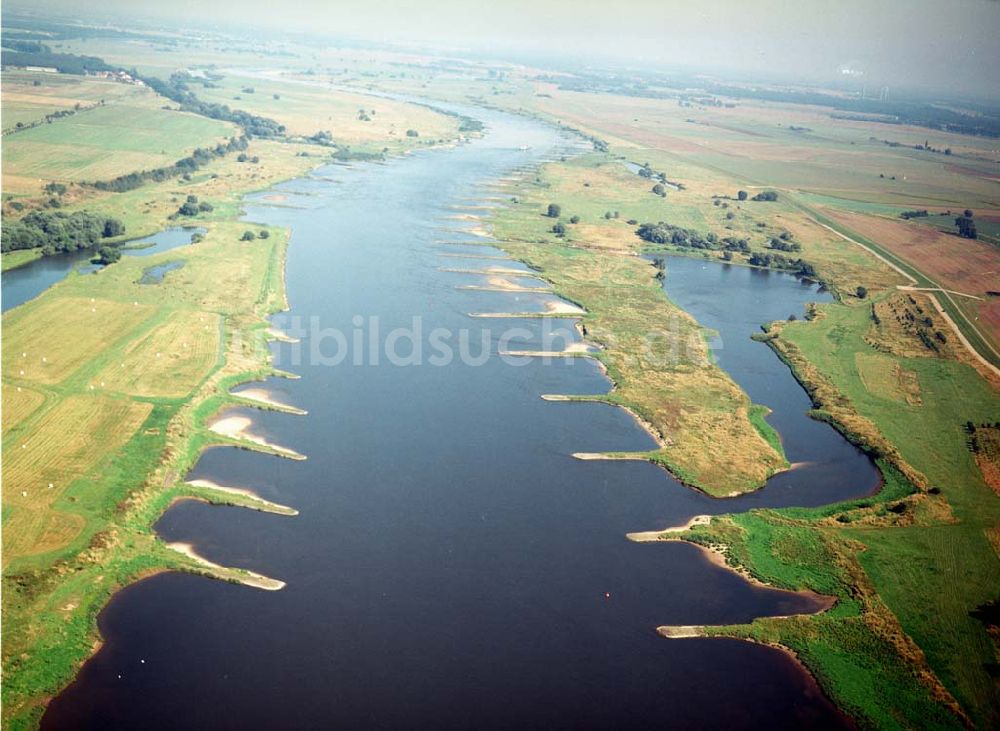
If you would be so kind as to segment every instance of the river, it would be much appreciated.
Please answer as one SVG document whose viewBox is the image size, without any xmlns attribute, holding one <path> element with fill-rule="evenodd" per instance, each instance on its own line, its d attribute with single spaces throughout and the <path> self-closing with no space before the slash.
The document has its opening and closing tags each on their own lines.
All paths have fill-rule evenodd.
<svg viewBox="0 0 1000 731">
<path fill-rule="evenodd" d="M 682 524 L 689 516 L 771 505 L 813 504 L 870 493 L 878 477 L 871 464 L 828 426 L 808 421 L 808 400 L 782 363 L 763 345 L 748 339 L 761 322 L 801 309 L 805 299 L 821 297 L 792 279 L 671 259 L 665 284 L 669 294 L 706 324 L 720 330 L 721 366 L 772 409 L 791 459 L 817 465 L 805 481 L 793 470 L 755 494 L 728 501 L 711 500 L 645 462 L 575 461 L 572 452 L 645 449 L 654 445 L 626 412 L 598 403 L 546 403 L 542 393 L 597 393 L 611 386 L 591 361 L 531 359 L 516 367 L 499 356 L 496 335 L 520 327 L 510 347 L 542 349 L 547 320 L 470 318 L 469 312 L 541 311 L 552 296 L 462 289 L 486 279 L 476 274 L 447 271 L 509 264 L 448 254 L 499 256 L 493 249 L 451 243 L 478 240 L 454 216 L 492 180 L 569 151 L 575 143 L 558 131 L 528 119 L 475 109 L 488 131 L 482 140 L 386 162 L 327 168 L 247 199 L 247 219 L 292 227 L 286 272 L 290 311 L 273 319 L 286 330 L 301 325 L 301 342 L 272 345 L 278 366 L 300 374 L 299 380 L 270 379 L 264 385 L 275 398 L 308 410 L 308 416 L 233 408 L 226 415 L 250 415 L 254 433 L 309 456 L 304 462 L 224 447 L 208 449 L 189 476 L 253 489 L 301 512 L 293 518 L 193 502 L 177 503 L 156 525 L 165 541 L 191 541 L 199 554 L 288 582 L 276 593 L 180 574 L 161 574 L 127 588 L 110 603 L 98 620 L 106 644 L 48 709 L 44 728 L 514 728 L 648 727 L 663 724 L 686 728 L 810 725 L 838 729 L 847 723 L 807 676 L 781 651 L 732 640 L 662 640 L 654 629 L 663 624 L 742 623 L 754 617 L 811 611 L 807 597 L 753 586 L 685 543 L 636 544 L 625 533 Z M 494 333 L 484 363 L 394 365 L 383 353 L 375 365 L 366 345 L 332 366 L 340 350 L 333 331 L 370 338 L 373 316 L 383 336 L 419 317 L 424 339 L 435 328 L 470 332 L 469 361 L 479 361 L 481 329 Z M 713 319 L 710 290 L 723 302 L 739 299 L 739 317 Z M 414 355 L 400 337 L 397 353 Z"/>
</svg>

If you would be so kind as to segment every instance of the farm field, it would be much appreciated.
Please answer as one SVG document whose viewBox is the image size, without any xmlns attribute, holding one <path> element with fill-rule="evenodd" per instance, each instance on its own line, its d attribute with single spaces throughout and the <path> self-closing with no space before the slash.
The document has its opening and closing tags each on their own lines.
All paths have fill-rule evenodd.
<svg viewBox="0 0 1000 731">
<path fill-rule="evenodd" d="M 15 133 L 4 138 L 4 192 L 17 193 L 37 192 L 44 181 L 85 182 L 108 180 L 126 173 L 171 165 L 198 147 L 209 147 L 237 133 L 233 125 L 181 112 L 160 109 L 155 95 L 149 90 L 141 99 L 83 110 L 54 122 Z"/>
<path fill-rule="evenodd" d="M 101 103 L 110 104 L 142 99 L 146 94 L 141 88 L 105 79 L 41 72 L 11 70 L 4 73 L 4 88 L 0 103 L 5 133 L 17 128 L 18 123 L 25 126 L 42 121 L 46 115 L 61 111 L 72 110 L 79 104 L 82 109 Z"/>
<path fill-rule="evenodd" d="M 201 99 L 241 108 L 278 121 L 286 126 L 289 135 L 310 136 L 322 131 L 329 132 L 335 142 L 345 142 L 353 147 L 377 152 L 386 146 L 397 149 L 428 141 L 433 142 L 456 136 L 458 120 L 425 108 L 387 99 L 381 99 L 339 90 L 306 76 L 273 77 L 226 75 L 212 83 L 217 86 L 201 88 L 195 81 L 192 85 Z M 421 137 L 408 139 L 406 131 L 414 129 Z M 360 111 L 365 111 L 363 120 Z"/>
<path fill-rule="evenodd" d="M 153 405 L 117 398 L 81 394 L 67 397 L 29 424 L 25 424 L 13 434 L 5 435 L 6 455 L 4 462 L 4 567 L 24 557 L 56 550 L 69 544 L 83 528 L 86 519 L 68 505 L 58 505 L 70 486 L 81 478 L 91 477 L 95 484 L 101 484 L 94 472 L 128 441 L 150 413 Z"/>
<path fill-rule="evenodd" d="M 179 398 L 187 395 L 216 367 L 220 354 L 220 319 L 218 315 L 195 311 L 179 310 L 170 314 L 164 321 L 140 340 L 132 342 L 125 349 L 120 362 L 112 362 L 95 377 L 109 390 L 123 392 L 134 396 Z"/>
<path fill-rule="evenodd" d="M 94 353 L 104 351 L 112 347 L 154 312 L 150 306 L 96 298 L 52 296 L 40 302 L 35 306 L 17 308 L 4 316 L 5 339 L 3 351 L 3 370 L 6 377 L 30 383 L 57 384 L 71 376 L 93 357 Z"/>
<path fill-rule="evenodd" d="M 917 276 L 916 286 L 932 289 L 944 288 L 937 295 L 942 304 L 980 353 L 995 364 L 1000 361 L 1000 298 L 992 294 L 1000 269 L 1000 250 L 988 243 L 961 238 L 928 226 L 861 214 L 826 209 L 817 215 L 823 216 L 845 231 L 877 245 L 901 262 L 905 262 Z"/>
</svg>

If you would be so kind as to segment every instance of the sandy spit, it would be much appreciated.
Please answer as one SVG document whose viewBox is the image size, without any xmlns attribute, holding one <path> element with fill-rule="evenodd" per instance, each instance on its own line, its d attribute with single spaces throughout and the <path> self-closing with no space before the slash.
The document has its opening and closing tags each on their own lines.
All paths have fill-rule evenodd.
<svg viewBox="0 0 1000 731">
<path fill-rule="evenodd" d="M 203 479 L 187 480 L 187 484 L 194 486 L 216 491 L 238 495 L 248 498 L 255 502 L 260 503 L 262 507 L 270 508 L 273 512 L 290 516 L 299 514 L 299 511 L 290 507 L 264 499 L 257 493 L 248 489 L 229 486 L 220 485 L 212 481 Z"/>
<path fill-rule="evenodd" d="M 502 356 L 531 357 L 591 357 L 598 350 L 584 343 L 571 343 L 562 351 L 507 350 L 498 352 Z M 544 400 L 571 400 L 567 398 L 565 399 L 551 398 L 547 399 L 543 396 Z"/>
<path fill-rule="evenodd" d="M 287 583 L 247 570 L 238 570 L 215 563 L 203 557 L 196 553 L 192 544 L 179 542 L 165 544 L 168 548 L 186 556 L 206 568 L 213 570 L 217 577 L 224 580 L 235 580 L 244 585 L 270 591 L 276 591 L 285 587 Z"/>
<path fill-rule="evenodd" d="M 661 535 L 665 533 L 678 533 L 683 532 L 695 526 L 709 524 L 714 516 L 706 515 L 695 515 L 684 524 L 679 526 L 668 527 L 661 530 L 634 532 L 626 534 L 627 539 L 637 542 L 653 542 L 659 540 Z"/>
<path fill-rule="evenodd" d="M 271 339 L 283 342 L 292 343 L 300 343 L 299 339 L 291 336 L 284 332 L 273 327 L 268 327 L 265 332 L 269 337 Z"/>
<path fill-rule="evenodd" d="M 246 431 L 253 423 L 251 419 L 243 416 L 231 416 L 222 418 L 210 425 L 212 431 L 228 438 L 250 442 L 273 450 L 283 456 L 293 459 L 305 459 L 305 456 L 291 449 L 271 443 L 261 437 L 251 434 Z"/>
<path fill-rule="evenodd" d="M 256 388 L 251 388 L 238 391 L 230 392 L 233 396 L 263 404 L 273 407 L 279 410 L 298 415 L 306 415 L 308 411 L 272 399 L 270 392 L 264 389 Z"/>
</svg>

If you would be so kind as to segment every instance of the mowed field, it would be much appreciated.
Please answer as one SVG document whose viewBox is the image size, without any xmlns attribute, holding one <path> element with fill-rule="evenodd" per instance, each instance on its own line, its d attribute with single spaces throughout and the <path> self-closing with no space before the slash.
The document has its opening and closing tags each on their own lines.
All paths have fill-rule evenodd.
<svg viewBox="0 0 1000 731">
<path fill-rule="evenodd" d="M 219 314 L 182 310 L 172 313 L 146 336 L 129 343 L 120 360 L 113 361 L 95 377 L 104 388 L 137 396 L 158 397 L 184 397 L 219 363 L 221 324 Z"/>
<path fill-rule="evenodd" d="M 151 306 L 95 298 L 53 296 L 40 301 L 37 305 L 16 308 L 4 317 L 4 342 L 2 361 L 5 377 L 33 383 L 54 384 L 61 382 L 94 357 L 94 353 L 106 351 L 154 312 Z"/>
<path fill-rule="evenodd" d="M 239 132 L 234 125 L 186 113 L 162 108 L 167 102 L 148 89 L 135 88 L 135 93 L 45 124 L 3 136 L 3 185 L 5 193 L 22 194 L 38 193 L 45 181 L 84 182 L 107 180 L 126 173 L 170 165 L 199 147 L 209 147 Z M 53 91 L 51 86 L 44 85 L 37 89 L 40 100 Z M 27 90 L 19 93 L 20 105 L 30 101 L 31 95 Z"/>
<path fill-rule="evenodd" d="M 152 404 L 107 396 L 78 394 L 62 400 L 30 425 L 4 441 L 3 540 L 4 567 L 16 558 L 49 551 L 71 542 L 85 525 L 85 517 L 53 508 L 57 501 L 74 481 L 87 476 L 124 444 L 141 425 L 152 409 Z"/>
</svg>

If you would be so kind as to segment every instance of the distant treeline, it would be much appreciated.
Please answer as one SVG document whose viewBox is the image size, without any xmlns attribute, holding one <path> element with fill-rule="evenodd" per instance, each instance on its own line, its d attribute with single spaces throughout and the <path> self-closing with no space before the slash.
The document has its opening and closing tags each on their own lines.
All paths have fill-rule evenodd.
<svg viewBox="0 0 1000 731">
<path fill-rule="evenodd" d="M 286 128 L 276 121 L 240 110 L 234 110 L 223 104 L 203 102 L 188 88 L 189 75 L 185 73 L 175 73 L 166 81 L 153 77 L 140 76 L 133 68 L 131 75 L 145 83 L 157 93 L 179 104 L 183 110 L 213 119 L 235 123 L 243 128 L 244 132 L 251 137 L 273 137 L 283 135 Z M 124 70 L 107 64 L 100 58 L 70 54 L 53 53 L 39 42 L 39 51 L 30 52 L 2 49 L 2 66 L 35 66 L 55 68 L 63 73 L 83 75 L 89 72 Z M 4 45 L 19 44 L 28 48 L 33 41 L 4 40 Z"/>
<path fill-rule="evenodd" d="M 985 109 L 977 110 L 977 114 L 964 114 L 953 109 L 922 102 L 890 101 L 828 94 L 817 92 L 737 87 L 716 85 L 709 88 L 714 93 L 737 98 L 749 98 L 790 103 L 822 106 L 848 112 L 852 116 L 832 115 L 836 118 L 854 119 L 894 124 L 908 124 L 957 133 L 1000 138 L 1000 116 Z"/>
<path fill-rule="evenodd" d="M 922 101 L 888 101 L 812 91 L 737 86 L 711 83 L 704 85 L 702 94 L 676 91 L 689 85 L 692 81 L 654 75 L 624 74 L 608 72 L 565 76 L 541 75 L 537 80 L 553 83 L 566 90 L 658 99 L 677 99 L 681 105 L 728 106 L 715 97 L 720 96 L 739 99 L 751 99 L 826 107 L 839 111 L 832 117 L 895 124 L 909 124 L 937 130 L 989 137 L 1000 137 L 1000 113 L 995 109 L 979 106 L 968 113 Z"/>
<path fill-rule="evenodd" d="M 33 211 L 20 220 L 3 226 L 0 248 L 3 252 L 17 250 L 41 248 L 43 255 L 92 248 L 98 245 L 105 239 L 123 235 L 126 229 L 120 220 L 96 215 L 82 210 L 74 213 Z"/>
<path fill-rule="evenodd" d="M 188 83 L 191 78 L 187 73 L 173 73 L 167 82 L 155 77 L 139 76 L 133 69 L 132 74 L 143 81 L 159 94 L 179 104 L 183 110 L 218 120 L 235 123 L 242 127 L 247 135 L 253 137 L 273 137 L 283 135 L 286 127 L 273 120 L 243 111 L 230 109 L 227 105 L 202 101 L 190 90 Z"/>
<path fill-rule="evenodd" d="M 116 192 L 123 192 L 135 189 L 147 182 L 160 182 L 179 175 L 191 174 L 212 160 L 238 150 L 245 150 L 248 146 L 248 137 L 244 136 L 230 138 L 226 144 L 220 143 L 212 148 L 198 148 L 190 156 L 180 159 L 171 166 L 130 173 L 120 176 L 108 181 L 98 181 L 91 184 L 98 190 Z"/>
<path fill-rule="evenodd" d="M 36 40 L 24 40 L 12 39 L 4 37 L 2 41 L 3 48 L 19 52 L 34 53 L 50 52 L 50 48 L 44 45 L 40 42 Z"/>
<path fill-rule="evenodd" d="M 112 71 L 117 70 L 100 59 L 96 57 L 50 52 L 43 46 L 43 50 L 36 52 L 27 52 L 3 49 L 0 55 L 0 62 L 4 67 L 11 66 L 27 66 L 50 67 L 67 74 L 84 75 L 89 72 L 106 71 Z M 5 46 L 13 42 L 4 40 Z"/>
</svg>

